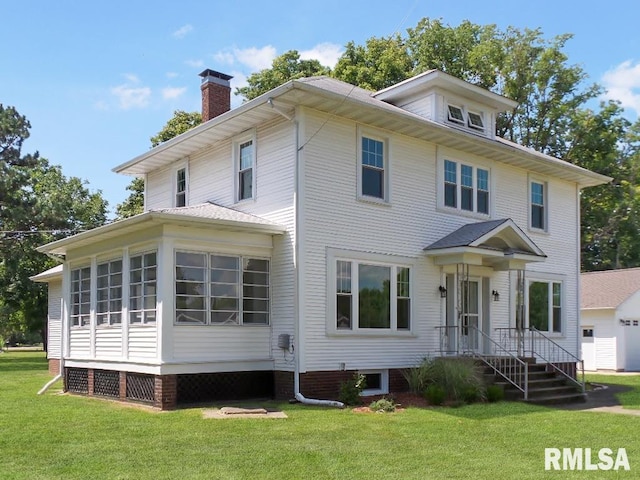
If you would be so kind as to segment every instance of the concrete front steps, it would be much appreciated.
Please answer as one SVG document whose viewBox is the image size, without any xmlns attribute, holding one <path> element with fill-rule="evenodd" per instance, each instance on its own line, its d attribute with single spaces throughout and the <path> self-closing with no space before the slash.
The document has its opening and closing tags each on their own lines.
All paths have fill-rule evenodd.
<svg viewBox="0 0 640 480">
<path fill-rule="evenodd" d="M 586 394 L 579 390 L 579 388 L 568 380 L 561 374 L 556 372 L 545 364 L 528 361 L 528 399 L 524 401 L 524 394 L 514 386 L 499 375 L 494 374 L 490 367 L 485 367 L 485 377 L 488 382 L 493 384 L 502 386 L 504 390 L 506 400 L 523 401 L 534 404 L 545 405 L 586 402 Z"/>
</svg>

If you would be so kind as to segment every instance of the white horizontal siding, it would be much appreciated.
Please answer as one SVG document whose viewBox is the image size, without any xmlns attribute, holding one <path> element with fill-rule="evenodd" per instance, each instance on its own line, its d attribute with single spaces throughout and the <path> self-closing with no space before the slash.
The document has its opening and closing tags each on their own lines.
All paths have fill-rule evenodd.
<svg viewBox="0 0 640 480">
<path fill-rule="evenodd" d="M 174 181 L 170 167 L 162 170 L 152 172 L 147 175 L 145 195 L 146 207 L 147 210 L 163 208 L 173 207 L 173 181 Z"/>
<path fill-rule="evenodd" d="M 62 287 L 62 280 L 57 281 L 48 282 L 48 314 L 47 337 L 47 358 L 54 359 L 61 359 L 61 332 L 62 328 L 61 313 Z"/>
<path fill-rule="evenodd" d="M 343 362 L 350 368 L 387 368 L 407 366 L 438 350 L 438 339 L 435 327 L 441 323 L 441 302 L 437 290 L 440 283 L 440 268 L 424 255 L 423 248 L 467 223 L 481 220 L 437 210 L 437 160 L 447 153 L 435 145 L 387 132 L 379 134 L 389 139 L 390 158 L 387 172 L 390 176 L 390 204 L 384 205 L 357 201 L 357 124 L 346 120 L 333 118 L 328 120 L 319 114 L 309 111 L 305 126 L 304 160 L 303 221 L 303 255 L 301 259 L 305 272 L 303 297 L 305 341 L 304 368 L 308 370 L 335 370 Z M 413 258 L 413 337 L 328 336 L 326 328 L 327 306 L 327 247 L 336 249 L 389 254 Z M 574 185 L 549 179 L 550 234 L 539 234 L 528 231 L 528 172 L 495 163 L 485 158 L 471 158 L 466 154 L 455 152 L 457 157 L 490 165 L 494 188 L 495 218 L 512 218 L 549 256 L 549 261 L 530 267 L 540 272 L 564 275 L 566 336 L 558 339 L 569 351 L 577 351 L 577 265 L 576 198 Z M 491 287 L 501 292 L 501 299 L 489 305 L 492 328 L 510 325 L 510 280 L 507 272 L 489 272 Z"/>
<path fill-rule="evenodd" d="M 196 326 L 174 326 L 173 330 L 174 344 L 173 361 L 215 362 L 253 360 L 262 360 L 270 358 L 270 328 L 241 326 L 236 327 Z"/>
<path fill-rule="evenodd" d="M 128 344 L 128 350 L 129 360 L 155 358 L 157 355 L 158 345 L 157 328 L 154 326 L 146 326 L 142 327 L 129 327 Z"/>
<path fill-rule="evenodd" d="M 69 354 L 71 358 L 88 358 L 90 354 L 91 333 L 89 328 L 82 328 L 80 329 L 71 329 L 69 337 Z"/>
<path fill-rule="evenodd" d="M 113 357 L 122 357 L 122 328 L 119 327 L 97 328 L 95 332 L 95 352 L 96 358 Z"/>
</svg>

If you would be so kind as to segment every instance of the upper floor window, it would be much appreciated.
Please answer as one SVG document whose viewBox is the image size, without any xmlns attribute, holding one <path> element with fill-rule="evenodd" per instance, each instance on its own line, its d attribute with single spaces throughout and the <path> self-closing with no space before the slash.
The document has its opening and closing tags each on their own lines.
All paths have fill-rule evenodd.
<svg viewBox="0 0 640 480">
<path fill-rule="evenodd" d="M 97 264 L 97 292 L 96 315 L 96 324 L 105 326 L 121 324 L 122 316 L 122 260 L 120 259 L 107 262 Z"/>
<path fill-rule="evenodd" d="M 532 181 L 530 183 L 530 226 L 535 229 L 546 230 L 547 226 L 546 211 L 546 191 L 545 184 L 540 182 Z"/>
<path fill-rule="evenodd" d="M 235 181 L 236 200 L 241 201 L 251 199 L 255 199 L 256 193 L 256 143 L 255 134 L 243 135 L 235 140 L 233 146 Z"/>
<path fill-rule="evenodd" d="M 358 134 L 358 197 L 365 200 L 388 202 L 389 198 L 389 143 L 388 139 L 377 135 L 375 132 L 362 130 Z"/>
<path fill-rule="evenodd" d="M 476 131 L 483 132 L 485 131 L 485 125 L 483 112 L 471 111 L 464 107 L 451 104 L 447 104 L 447 120 L 452 123 L 470 128 Z"/>
<path fill-rule="evenodd" d="M 490 193 L 489 170 L 449 160 L 444 160 L 444 171 L 443 202 L 444 206 L 466 211 L 488 215 L 490 206 Z"/>
<path fill-rule="evenodd" d="M 90 323 L 91 305 L 91 267 L 84 267 L 71 270 L 71 283 L 70 292 L 71 296 L 70 303 L 70 323 L 71 327 L 88 327 Z"/>
<path fill-rule="evenodd" d="M 182 207 L 186 206 L 187 182 L 187 172 L 186 168 L 179 168 L 176 172 L 175 198 L 175 207 Z"/>
</svg>

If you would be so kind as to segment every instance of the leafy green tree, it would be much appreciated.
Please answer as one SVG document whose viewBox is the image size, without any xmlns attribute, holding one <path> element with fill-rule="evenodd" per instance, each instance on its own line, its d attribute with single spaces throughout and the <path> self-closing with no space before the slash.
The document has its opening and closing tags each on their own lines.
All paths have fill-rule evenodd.
<svg viewBox="0 0 640 480">
<path fill-rule="evenodd" d="M 151 138 L 151 146 L 154 147 L 179 135 L 202 123 L 202 115 L 198 112 L 187 112 L 180 110 L 175 110 L 172 118 L 168 121 L 160 132 Z M 143 178 L 135 178 L 126 188 L 130 193 L 123 203 L 117 205 L 116 210 L 116 219 L 124 219 L 142 213 L 144 209 L 144 194 L 145 186 Z"/>
<path fill-rule="evenodd" d="M 295 79 L 320 75 L 329 75 L 330 69 L 324 66 L 317 60 L 302 60 L 298 51 L 291 50 L 275 58 L 272 63 L 272 67 L 250 75 L 247 79 L 247 86 L 236 89 L 236 94 L 243 96 L 245 100 L 250 100 L 290 80 Z"/>
<path fill-rule="evenodd" d="M 24 141 L 29 135 L 30 123 L 12 107 L 5 108 L 0 105 L 0 206 L 0 317 L 0 337 L 12 331 L 31 332 L 41 332 L 43 340 L 47 307 L 46 288 L 42 285 L 30 281 L 29 277 L 54 265 L 55 261 L 35 251 L 37 246 L 82 230 L 93 228 L 103 224 L 106 220 L 107 203 L 102 197 L 100 192 L 91 193 L 79 178 L 68 178 L 63 175 L 59 166 L 53 166 L 37 154 L 22 155 L 21 148 Z"/>
<path fill-rule="evenodd" d="M 364 46 L 357 45 L 353 42 L 347 43 L 345 51 L 337 63 L 332 74 L 336 78 L 360 87 L 374 91 L 383 89 L 406 79 L 410 77 L 413 71 L 413 64 L 405 43 L 399 35 L 379 38 L 373 37 L 367 40 Z"/>
</svg>

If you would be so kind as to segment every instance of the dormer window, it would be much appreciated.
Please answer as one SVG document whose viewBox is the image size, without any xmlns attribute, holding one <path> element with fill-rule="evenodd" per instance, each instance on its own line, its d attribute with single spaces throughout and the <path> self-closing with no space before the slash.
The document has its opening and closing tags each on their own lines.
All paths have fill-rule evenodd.
<svg viewBox="0 0 640 480">
<path fill-rule="evenodd" d="M 466 107 L 449 104 L 447 106 L 447 120 L 451 123 L 479 132 L 485 132 L 484 118 L 482 113 L 475 111 L 469 111 Z"/>
<path fill-rule="evenodd" d="M 463 109 L 460 107 L 453 105 L 448 105 L 448 120 L 455 123 L 463 125 L 465 124 Z"/>
<path fill-rule="evenodd" d="M 186 168 L 179 168 L 176 173 L 176 186 L 175 207 L 182 207 L 186 206 L 186 201 L 187 179 Z"/>
<path fill-rule="evenodd" d="M 469 111 L 471 112 L 468 112 L 468 125 L 469 127 L 477 130 L 484 131 L 484 124 L 483 119 L 481 114 L 474 112 Z"/>
</svg>

